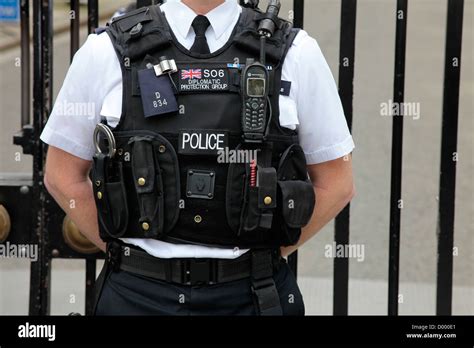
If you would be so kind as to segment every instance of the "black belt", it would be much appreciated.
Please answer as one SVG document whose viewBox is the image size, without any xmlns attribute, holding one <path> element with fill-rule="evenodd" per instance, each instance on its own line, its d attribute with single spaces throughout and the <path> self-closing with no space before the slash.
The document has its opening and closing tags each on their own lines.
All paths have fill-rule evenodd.
<svg viewBox="0 0 474 348">
<path fill-rule="evenodd" d="M 200 259 L 195 258 L 165 259 L 154 257 L 143 251 L 134 248 L 113 243 L 115 245 L 110 247 L 108 252 L 109 256 L 109 261 L 114 269 L 119 269 L 140 275 L 183 285 L 208 285 L 233 281 L 251 277 L 253 273 L 251 269 L 259 271 L 260 264 L 256 265 L 254 257 L 255 251 L 250 251 L 235 259 L 214 259 L 210 258 Z M 279 250 L 274 250 L 266 249 L 257 251 L 265 256 L 266 261 L 271 261 L 273 271 L 277 270 L 280 266 L 280 262 L 281 258 Z"/>
</svg>

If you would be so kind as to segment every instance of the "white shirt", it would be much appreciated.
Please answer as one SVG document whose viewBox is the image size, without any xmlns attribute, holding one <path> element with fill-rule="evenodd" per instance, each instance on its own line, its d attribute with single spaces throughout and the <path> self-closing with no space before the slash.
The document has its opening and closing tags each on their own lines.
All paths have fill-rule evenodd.
<svg viewBox="0 0 474 348">
<path fill-rule="evenodd" d="M 93 34 L 89 35 L 85 43 L 77 52 L 69 69 L 50 116 L 40 138 L 44 142 L 86 160 L 92 160 L 94 149 L 92 140 L 94 129 L 101 116 L 105 116 L 111 126 L 116 125 L 121 116 L 122 94 L 122 78 L 120 65 L 108 34 L 104 33 L 99 35 Z M 282 79 L 291 82 L 290 96 L 280 96 L 280 126 L 298 130 L 300 143 L 305 153 L 308 165 L 337 159 L 351 152 L 354 148 L 353 140 L 349 132 L 334 79 L 325 59 L 315 39 L 311 38 L 305 31 L 301 30 L 289 50 L 283 66 Z M 153 256 L 163 258 L 235 258 L 247 251 L 236 248 L 214 248 L 202 246 L 181 244 L 173 244 L 151 239 L 128 239 L 122 239 L 127 243 L 139 246 Z M 227 0 L 222 4 L 205 15 L 211 24 L 206 33 L 207 41 L 211 52 L 218 50 L 227 42 L 238 20 L 241 10 L 236 0 Z M 196 15 L 192 10 L 180 1 L 168 1 L 161 7 L 177 40 L 188 49 L 193 45 L 195 36 L 191 24 Z"/>
</svg>

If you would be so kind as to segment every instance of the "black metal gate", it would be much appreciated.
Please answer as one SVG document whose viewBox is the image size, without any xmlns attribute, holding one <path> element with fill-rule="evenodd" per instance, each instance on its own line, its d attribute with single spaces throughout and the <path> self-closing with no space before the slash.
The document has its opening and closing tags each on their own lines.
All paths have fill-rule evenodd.
<svg viewBox="0 0 474 348">
<path fill-rule="evenodd" d="M 64 214 L 44 188 L 43 181 L 43 172 L 46 148 L 39 138 L 52 107 L 52 36 L 52 0 L 33 1 L 32 17 L 33 29 L 33 114 L 30 109 L 30 89 L 31 83 L 29 38 L 30 34 L 30 4 L 28 0 L 21 0 L 21 121 L 22 129 L 14 138 L 14 143 L 23 147 L 23 153 L 33 155 L 33 178 L 18 178 L 0 181 L 0 204 L 7 208 L 0 212 L 0 218 L 12 221 L 11 227 L 0 232 L 0 242 L 18 244 L 33 243 L 39 246 L 39 261 L 31 263 L 29 314 L 34 315 L 48 315 L 50 307 L 51 259 L 56 258 L 76 258 L 86 260 L 86 314 L 92 313 L 93 291 L 96 275 L 96 259 L 102 257 L 99 253 L 86 253 L 74 249 L 64 242 Z M 455 205 L 456 162 L 451 159 L 457 148 L 458 112 L 462 31 L 464 0 L 448 0 L 445 59 L 440 184 L 439 189 L 438 234 L 437 315 L 451 315 L 453 272 L 453 242 Z M 390 211 L 388 277 L 388 315 L 398 315 L 398 308 L 400 233 L 400 210 L 398 203 L 401 198 L 403 127 L 403 118 L 397 116 L 393 119 Z M 352 113 L 357 0 L 341 0 L 339 70 L 339 92 L 349 127 L 352 127 Z M 404 101 L 405 58 L 408 6 L 408 0 L 398 0 L 394 18 L 396 25 L 394 81 L 393 90 L 394 102 L 400 103 Z M 348 315 L 348 298 L 349 258 L 334 258 L 334 289 L 333 306 L 335 315 Z M 335 241 L 337 245 L 348 245 L 350 238 L 350 209 L 349 204 L 335 220 Z M 70 59 L 79 48 L 79 0 L 71 0 L 71 9 L 76 15 L 71 21 Z M 98 0 L 88 0 L 88 29 L 91 33 L 98 24 Z M 304 11 L 304 0 L 294 0 L 294 22 L 296 27 L 303 27 Z M 289 262 L 296 275 L 297 267 L 297 252 L 289 257 Z M 137 0 L 137 7 L 152 4 L 151 0 Z M 453 64 L 454 58 L 459 63 Z"/>
</svg>

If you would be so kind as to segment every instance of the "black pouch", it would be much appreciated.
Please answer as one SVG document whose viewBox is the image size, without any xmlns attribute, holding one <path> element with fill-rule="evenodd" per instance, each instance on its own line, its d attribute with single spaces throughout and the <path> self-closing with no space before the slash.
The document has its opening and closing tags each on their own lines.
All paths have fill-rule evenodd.
<svg viewBox="0 0 474 348">
<path fill-rule="evenodd" d="M 247 240 L 249 239 L 249 233 L 255 231 L 259 227 L 260 221 L 260 210 L 258 206 L 258 187 L 246 187 L 243 205 L 241 212 L 240 225 L 238 234 L 242 237 Z"/>
<path fill-rule="evenodd" d="M 104 240 L 109 240 L 112 238 L 119 238 L 126 232 L 128 224 L 129 216 L 126 191 L 124 186 L 122 162 L 118 161 L 113 161 L 107 154 L 97 153 L 93 158 L 92 176 L 94 196 L 97 208 L 100 237 Z"/>
<path fill-rule="evenodd" d="M 241 215 L 244 199 L 247 195 L 247 174 L 246 165 L 241 163 L 230 163 L 228 169 L 226 191 L 226 208 L 227 222 L 236 235 L 239 232 Z M 238 145 L 235 150 L 239 150 L 242 146 Z"/>
<path fill-rule="evenodd" d="M 240 222 L 239 236 L 246 240 L 259 239 L 257 230 L 260 230 L 265 236 L 265 232 L 271 229 L 273 221 L 273 212 L 277 205 L 277 177 L 275 168 L 270 167 L 268 168 L 258 167 L 258 187 L 253 187 L 246 183 L 246 193 L 244 196 L 244 200 Z"/>
<path fill-rule="evenodd" d="M 158 161 L 155 160 L 153 138 L 149 136 L 135 136 L 128 141 L 131 146 L 131 158 L 132 172 L 137 199 L 139 208 L 140 216 L 138 223 L 147 238 L 155 238 L 162 235 L 164 223 L 164 206 L 163 183 L 161 172 Z"/>
<path fill-rule="evenodd" d="M 147 135 L 138 135 L 128 138 L 128 144 L 130 148 L 131 160 L 130 164 L 131 170 L 131 180 L 133 180 L 133 190 L 136 194 L 136 207 L 130 207 L 134 217 L 138 214 L 138 221 L 133 221 L 133 229 L 137 238 L 155 238 L 165 236 L 177 223 L 180 212 L 179 204 L 180 200 L 180 178 L 177 154 L 169 141 L 158 133 Z"/>
<path fill-rule="evenodd" d="M 258 188 L 250 186 L 250 163 L 231 163 L 228 169 L 226 195 L 226 211 L 228 224 L 239 237 L 247 242 L 255 240 L 253 236 L 252 232 L 258 229 L 260 222 L 260 209 L 258 206 Z M 236 149 L 237 151 L 243 148 L 239 145 Z"/>
<path fill-rule="evenodd" d="M 301 180 L 305 181 L 308 180 L 307 166 L 305 156 L 303 150 L 299 144 L 293 144 L 286 149 L 282 155 L 279 163 L 277 172 L 278 176 L 278 180 L 284 181 L 289 180 Z"/>
<path fill-rule="evenodd" d="M 297 144 L 293 144 L 283 154 L 280 161 L 278 171 L 278 202 L 281 202 L 281 222 L 281 238 L 284 245 L 292 245 L 297 243 L 301 234 L 301 228 L 305 226 L 310 220 L 315 207 L 315 195 L 314 188 L 308 176 L 305 157 L 301 146 Z"/>
<path fill-rule="evenodd" d="M 275 168 L 259 166 L 257 169 L 257 181 L 258 185 L 252 186 L 250 182 L 251 178 L 250 167 L 250 163 L 231 163 L 228 168 L 226 198 L 226 211 L 228 224 L 241 240 L 241 241 L 250 245 L 262 245 L 275 242 L 275 236 L 268 235 L 273 223 L 274 212 L 277 204 L 277 176 Z M 265 156 L 271 155 L 270 151 L 260 149 L 258 153 L 259 160 L 256 162 L 269 163 L 265 160 Z M 240 145 L 235 150 L 242 150 L 244 146 Z"/>
<path fill-rule="evenodd" d="M 282 215 L 287 226 L 291 228 L 300 228 L 305 226 L 309 221 L 313 213 L 315 202 L 315 198 L 314 189 L 312 183 L 308 181 L 303 181 L 289 180 L 287 181 L 278 181 L 279 191 L 282 211 Z"/>
</svg>

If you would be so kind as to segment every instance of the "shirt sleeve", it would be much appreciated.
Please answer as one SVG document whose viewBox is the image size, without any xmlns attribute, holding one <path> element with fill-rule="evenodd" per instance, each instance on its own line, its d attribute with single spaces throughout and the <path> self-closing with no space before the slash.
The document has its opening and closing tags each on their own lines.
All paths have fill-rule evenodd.
<svg viewBox="0 0 474 348">
<path fill-rule="evenodd" d="M 297 121 L 286 120 L 286 123 L 294 123 L 294 127 L 298 130 L 300 143 L 305 153 L 308 164 L 315 164 L 333 160 L 351 153 L 355 146 L 347 125 L 335 80 L 316 40 L 310 37 L 303 29 L 297 36 L 289 51 L 284 64 L 282 78 L 292 82 L 290 96 L 283 100 L 284 105 L 290 104 L 290 107 L 285 106 L 282 111 L 293 108 L 297 116 Z"/>
<path fill-rule="evenodd" d="M 61 149 L 73 155 L 86 160 L 91 160 L 94 153 L 93 143 L 92 139 L 95 126 L 100 120 L 100 112 L 104 97 L 113 86 L 116 81 L 112 81 L 106 76 L 112 76 L 110 69 L 120 69 L 117 58 L 110 55 L 109 51 L 114 53 L 108 34 L 93 34 L 89 35 L 85 43 L 75 54 L 46 125 L 41 135 L 40 139 L 46 143 Z"/>
</svg>

